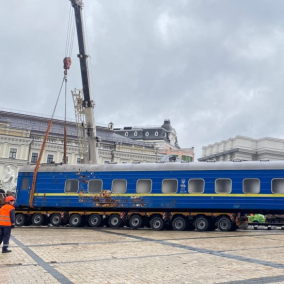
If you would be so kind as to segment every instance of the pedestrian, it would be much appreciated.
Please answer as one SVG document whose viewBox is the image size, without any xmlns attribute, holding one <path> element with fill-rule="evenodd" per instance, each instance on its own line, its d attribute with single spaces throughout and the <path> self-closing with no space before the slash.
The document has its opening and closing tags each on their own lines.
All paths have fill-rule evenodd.
<svg viewBox="0 0 284 284">
<path fill-rule="evenodd" d="M 8 253 L 12 250 L 8 250 L 10 235 L 11 237 L 11 229 L 15 227 L 15 206 L 14 208 L 15 198 L 12 196 L 7 196 L 5 200 L 6 204 L 0 208 L 0 245 L 1 245 L 3 240 L 2 254 L 3 253 Z"/>
</svg>

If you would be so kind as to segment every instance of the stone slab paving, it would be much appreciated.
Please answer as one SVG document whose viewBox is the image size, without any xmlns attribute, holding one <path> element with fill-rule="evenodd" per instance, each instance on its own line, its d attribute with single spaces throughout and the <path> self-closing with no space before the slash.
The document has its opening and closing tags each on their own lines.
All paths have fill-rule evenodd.
<svg viewBox="0 0 284 284">
<path fill-rule="evenodd" d="M 225 283 L 233 284 L 272 283 L 284 283 L 284 231 L 278 230 L 251 230 L 223 233 L 225 232 L 184 232 L 164 231 L 158 232 L 146 229 L 140 230 L 102 228 L 98 229 L 87 228 L 51 227 L 23 227 L 12 230 L 11 248 L 13 252 L 9 254 L 0 254 L 0 283 L 96 283 L 102 284 L 119 283 Z"/>
</svg>

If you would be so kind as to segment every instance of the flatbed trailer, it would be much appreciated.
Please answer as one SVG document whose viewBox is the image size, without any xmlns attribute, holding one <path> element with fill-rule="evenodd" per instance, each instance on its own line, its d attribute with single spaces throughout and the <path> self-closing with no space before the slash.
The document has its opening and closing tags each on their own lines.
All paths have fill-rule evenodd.
<svg viewBox="0 0 284 284">
<path fill-rule="evenodd" d="M 72 227 L 80 227 L 86 225 L 92 227 L 101 227 L 105 226 L 110 227 L 117 228 L 125 226 L 135 229 L 146 227 L 151 228 L 154 230 L 172 229 L 176 231 L 190 230 L 205 231 L 212 231 L 218 228 L 221 231 L 234 231 L 241 226 L 243 227 L 247 225 L 248 220 L 246 216 L 240 216 L 240 214 L 202 212 L 174 212 L 150 211 L 146 212 L 134 211 L 112 211 L 104 210 L 106 211 L 75 210 L 71 211 L 59 210 L 36 210 L 32 209 L 26 210 L 16 210 L 16 226 L 26 226 L 31 225 L 35 226 L 48 225 L 57 226 L 64 225 L 68 225 Z"/>
</svg>

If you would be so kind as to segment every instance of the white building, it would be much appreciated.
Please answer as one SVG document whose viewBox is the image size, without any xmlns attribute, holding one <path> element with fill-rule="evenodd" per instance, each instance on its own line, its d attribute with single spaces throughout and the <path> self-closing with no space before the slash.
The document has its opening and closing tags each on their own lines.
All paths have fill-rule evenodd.
<svg viewBox="0 0 284 284">
<path fill-rule="evenodd" d="M 206 161 L 210 160 L 221 161 L 226 161 L 241 160 L 246 161 L 269 160 L 284 160 L 284 139 L 280 139 L 267 137 L 259 139 L 255 139 L 237 135 L 239 136 L 211 144 L 202 148 L 202 157 L 197 160 L 200 161 Z"/>
</svg>

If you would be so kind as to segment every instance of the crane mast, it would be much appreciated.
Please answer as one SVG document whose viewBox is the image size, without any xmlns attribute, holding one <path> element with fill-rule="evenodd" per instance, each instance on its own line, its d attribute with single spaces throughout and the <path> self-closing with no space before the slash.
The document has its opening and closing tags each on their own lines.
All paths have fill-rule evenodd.
<svg viewBox="0 0 284 284">
<path fill-rule="evenodd" d="M 83 93 L 82 108 L 85 118 L 85 129 L 87 141 L 88 149 L 87 153 L 84 153 L 83 159 L 83 163 L 98 163 L 98 154 L 96 142 L 96 132 L 94 116 L 94 102 L 91 98 L 89 73 L 88 62 L 88 56 L 86 53 L 85 39 L 83 21 L 82 13 L 83 5 L 83 0 L 70 0 L 74 10 L 76 26 L 77 34 L 78 41 L 79 51 L 78 57 L 80 61 L 81 76 L 82 82 L 82 89 Z"/>
</svg>

